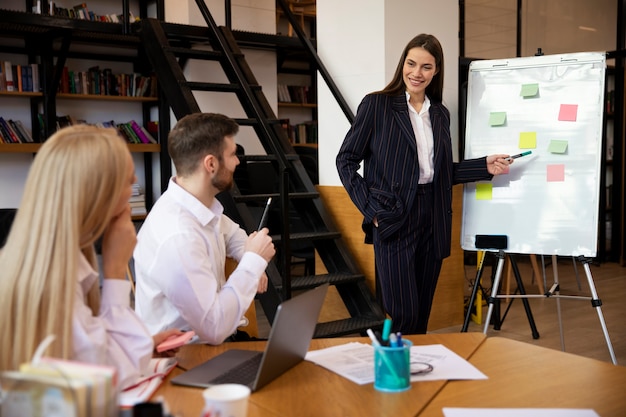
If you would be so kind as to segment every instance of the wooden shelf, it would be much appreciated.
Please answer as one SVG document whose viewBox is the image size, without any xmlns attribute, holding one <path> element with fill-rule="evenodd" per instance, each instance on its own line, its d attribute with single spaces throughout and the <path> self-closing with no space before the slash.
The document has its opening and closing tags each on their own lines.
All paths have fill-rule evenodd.
<svg viewBox="0 0 626 417">
<path fill-rule="evenodd" d="M 65 99 L 88 100 L 115 101 L 142 102 L 157 102 L 159 98 L 153 97 L 146 97 L 124 96 L 99 95 L 85 94 L 76 94 L 60 93 L 56 95 L 56 99 Z"/>
<path fill-rule="evenodd" d="M 0 96 L 20 97 L 27 98 L 37 97 L 41 97 L 44 95 L 40 92 L 21 92 L 15 91 L 11 92 L 7 91 L 0 91 Z"/>
<path fill-rule="evenodd" d="M 0 146 L 0 153 L 36 153 L 42 145 L 41 143 L 11 144 L 6 144 L 2 143 Z M 134 153 L 155 153 L 160 152 L 160 144 L 128 144 L 129 150 Z"/>
</svg>

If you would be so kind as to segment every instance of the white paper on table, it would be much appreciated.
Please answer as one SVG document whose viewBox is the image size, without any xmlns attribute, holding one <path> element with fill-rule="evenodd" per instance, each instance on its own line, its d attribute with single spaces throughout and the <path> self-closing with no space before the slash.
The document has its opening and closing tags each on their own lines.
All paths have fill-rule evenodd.
<svg viewBox="0 0 626 417">
<path fill-rule="evenodd" d="M 308 352 L 305 359 L 328 369 L 360 385 L 374 382 L 374 350 L 372 345 L 355 342 L 345 344 Z M 433 371 L 427 374 L 411 375 L 411 381 L 460 380 L 487 379 L 485 375 L 464 359 L 446 347 L 440 344 L 434 345 L 415 345 L 411 347 L 411 362 L 426 362 L 433 366 Z"/>
<path fill-rule="evenodd" d="M 445 417 L 526 417 L 530 416 L 535 417 L 600 417 L 593 409 L 553 409 L 549 408 L 545 409 L 533 408 L 513 408 L 509 409 L 495 408 L 457 408 L 443 407 L 443 413 Z"/>
</svg>

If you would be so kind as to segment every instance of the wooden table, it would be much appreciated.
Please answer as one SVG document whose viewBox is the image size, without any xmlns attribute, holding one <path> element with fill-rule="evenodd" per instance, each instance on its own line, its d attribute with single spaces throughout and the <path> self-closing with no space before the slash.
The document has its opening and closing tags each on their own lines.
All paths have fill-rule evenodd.
<svg viewBox="0 0 626 417">
<path fill-rule="evenodd" d="M 252 394 L 249 403 L 248 417 L 267 416 L 303 417 L 310 416 L 318 417 L 347 416 L 416 416 L 437 394 L 446 385 L 446 381 L 413 382 L 411 390 L 400 393 L 382 393 L 375 390 L 372 384 L 358 385 L 326 369 L 307 361 L 304 361 L 271 383 Z M 165 398 L 173 415 L 184 417 L 196 417 L 200 415 L 203 406 L 202 389 L 181 387 L 170 384 L 169 379 L 181 373 L 181 369 L 175 369 L 157 391 L 155 397 L 161 395 Z M 453 333 L 406 336 L 416 345 L 442 344 L 464 358 L 469 358 L 485 340 L 483 333 Z M 201 363 L 230 348 L 260 350 L 264 349 L 264 342 L 240 342 L 223 344 L 219 346 L 189 345 L 182 348 L 178 355 L 180 367 L 188 369 Z M 369 338 L 329 338 L 331 339 L 313 339 L 309 350 L 313 350 L 355 341 L 370 343 Z"/>
<path fill-rule="evenodd" d="M 593 409 L 602 417 L 626 417 L 626 367 L 516 341 L 498 337 L 491 337 L 484 341 L 469 361 L 490 378 L 486 380 L 460 381 L 449 381 L 419 416 L 443 416 L 442 407 L 493 408 L 570 408 Z"/>
</svg>

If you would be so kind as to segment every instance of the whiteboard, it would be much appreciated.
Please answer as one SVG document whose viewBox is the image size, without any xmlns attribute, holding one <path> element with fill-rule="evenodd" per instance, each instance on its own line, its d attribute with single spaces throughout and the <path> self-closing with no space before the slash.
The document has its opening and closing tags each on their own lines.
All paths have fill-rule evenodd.
<svg viewBox="0 0 626 417">
<path fill-rule="evenodd" d="M 464 250 L 483 250 L 475 246 L 476 235 L 507 235 L 508 241 L 507 252 L 514 253 L 595 257 L 597 249 L 598 216 L 602 149 L 602 122 L 606 60 L 604 52 L 579 53 L 498 60 L 473 61 L 469 67 L 465 151 L 465 159 L 499 153 L 514 154 L 531 151 L 530 155 L 516 159 L 507 173 L 497 176 L 492 180 L 466 184 L 464 188 L 461 245 Z"/>
</svg>

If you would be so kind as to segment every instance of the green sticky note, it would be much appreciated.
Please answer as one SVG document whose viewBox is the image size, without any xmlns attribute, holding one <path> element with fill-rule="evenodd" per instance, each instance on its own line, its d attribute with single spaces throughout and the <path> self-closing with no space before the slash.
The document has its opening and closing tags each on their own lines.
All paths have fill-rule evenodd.
<svg viewBox="0 0 626 417">
<path fill-rule="evenodd" d="M 523 98 L 533 97 L 537 96 L 537 95 L 539 91 L 539 86 L 536 82 L 531 84 L 523 84 L 521 89 L 520 96 L 525 97 Z"/>
<path fill-rule="evenodd" d="M 492 200 L 492 183 L 477 183 L 476 186 L 476 200 Z"/>
<path fill-rule="evenodd" d="M 536 132 L 521 132 L 519 138 L 519 148 L 522 149 L 535 149 L 536 147 Z"/>
<path fill-rule="evenodd" d="M 568 145 L 568 141 L 564 140 L 551 140 L 549 144 L 548 150 L 550 153 L 561 154 L 565 153 L 567 150 Z"/>
<path fill-rule="evenodd" d="M 491 112 L 490 115 L 489 122 L 490 126 L 501 126 L 505 124 L 506 120 L 506 112 Z"/>
</svg>

